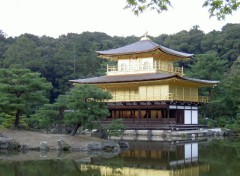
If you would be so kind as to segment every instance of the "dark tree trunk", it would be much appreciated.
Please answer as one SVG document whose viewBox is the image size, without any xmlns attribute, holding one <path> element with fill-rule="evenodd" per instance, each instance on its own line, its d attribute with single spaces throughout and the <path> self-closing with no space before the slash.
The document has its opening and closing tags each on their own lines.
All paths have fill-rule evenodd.
<svg viewBox="0 0 240 176">
<path fill-rule="evenodd" d="M 76 133 L 78 129 L 81 125 L 81 123 L 77 123 L 71 133 L 71 136 L 75 136 Z"/>
<path fill-rule="evenodd" d="M 16 115 L 15 113 L 15 117 L 14 128 L 17 129 L 18 129 L 19 125 L 20 115 L 21 114 L 20 110 L 17 110 Z"/>
<path fill-rule="evenodd" d="M 58 121 L 58 133 L 60 133 L 61 135 L 62 131 L 62 124 L 63 114 L 65 109 L 63 108 L 59 108 Z"/>
</svg>

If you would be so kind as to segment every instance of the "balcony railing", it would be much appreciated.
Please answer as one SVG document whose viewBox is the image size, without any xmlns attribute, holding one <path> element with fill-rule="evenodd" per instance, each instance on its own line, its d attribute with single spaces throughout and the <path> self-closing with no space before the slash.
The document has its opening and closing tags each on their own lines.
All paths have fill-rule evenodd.
<svg viewBox="0 0 240 176">
<path fill-rule="evenodd" d="M 152 65 L 134 65 L 116 66 L 111 66 L 107 65 L 107 75 L 127 74 L 142 73 L 148 73 L 146 72 L 154 73 L 159 72 L 174 73 L 178 74 L 182 76 L 183 74 L 183 67 L 175 67 L 168 65 L 163 65 L 155 63 Z"/>
<path fill-rule="evenodd" d="M 114 96 L 113 97 L 112 99 L 106 101 L 109 102 L 133 102 L 142 101 L 176 101 L 193 102 L 208 103 L 209 101 L 209 97 L 207 96 L 184 96 L 178 95 L 171 93 L 167 94 L 169 95 L 159 96 L 161 95 L 156 95 L 154 94 L 145 96 L 137 94 L 122 94 Z"/>
</svg>

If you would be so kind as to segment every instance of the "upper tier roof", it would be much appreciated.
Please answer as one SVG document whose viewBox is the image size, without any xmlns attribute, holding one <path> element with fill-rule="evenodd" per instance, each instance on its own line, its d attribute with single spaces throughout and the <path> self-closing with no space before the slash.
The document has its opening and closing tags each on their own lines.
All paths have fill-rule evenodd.
<svg viewBox="0 0 240 176">
<path fill-rule="evenodd" d="M 173 50 L 163 46 L 159 45 L 155 43 L 150 40 L 141 40 L 139 41 L 134 43 L 121 47 L 114 49 L 107 50 L 103 51 L 96 51 L 97 54 L 104 56 L 115 56 L 126 55 L 135 54 L 144 53 L 156 50 L 160 50 L 165 53 L 176 56 L 188 58 L 193 56 L 193 54 L 186 53 Z"/>
</svg>

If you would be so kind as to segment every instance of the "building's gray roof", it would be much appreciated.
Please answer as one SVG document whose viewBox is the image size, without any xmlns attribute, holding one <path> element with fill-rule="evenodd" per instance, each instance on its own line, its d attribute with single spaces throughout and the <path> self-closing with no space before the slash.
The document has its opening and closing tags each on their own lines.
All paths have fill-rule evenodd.
<svg viewBox="0 0 240 176">
<path fill-rule="evenodd" d="M 177 78 L 181 80 L 184 80 L 197 83 L 206 84 L 216 84 L 220 81 L 213 81 L 196 79 L 190 78 L 182 77 L 176 74 L 172 74 L 154 73 L 155 74 L 151 73 L 147 74 L 142 74 L 126 75 L 106 76 L 96 77 L 84 79 L 69 80 L 73 83 L 86 84 L 104 84 L 111 83 L 138 82 L 147 81 L 160 80 L 173 78 Z"/>
<path fill-rule="evenodd" d="M 218 81 L 212 80 L 214 81 L 210 80 L 206 80 L 191 78 L 183 77 L 181 78 L 189 81 L 201 83 L 213 84 L 217 84 L 220 82 Z"/>
<path fill-rule="evenodd" d="M 194 55 L 192 54 L 186 53 L 173 50 L 163 46 L 157 44 L 149 40 L 140 40 L 140 41 L 118 48 L 109 50 L 101 51 L 96 51 L 97 54 L 101 55 L 116 56 L 121 55 L 134 54 L 143 53 L 156 50 L 158 49 L 165 53 L 170 54 L 175 56 L 184 57 L 191 57 Z"/>
</svg>

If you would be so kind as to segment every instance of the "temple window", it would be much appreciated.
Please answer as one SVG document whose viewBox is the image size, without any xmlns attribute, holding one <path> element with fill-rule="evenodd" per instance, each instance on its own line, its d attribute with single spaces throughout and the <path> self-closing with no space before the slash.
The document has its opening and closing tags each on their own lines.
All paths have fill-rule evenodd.
<svg viewBox="0 0 240 176">
<path fill-rule="evenodd" d="M 127 69 L 127 67 L 125 63 L 122 63 L 121 66 L 121 71 L 126 71 Z"/>
<path fill-rule="evenodd" d="M 144 62 L 143 67 L 144 70 L 146 70 L 150 68 L 150 66 L 149 62 Z"/>
</svg>

